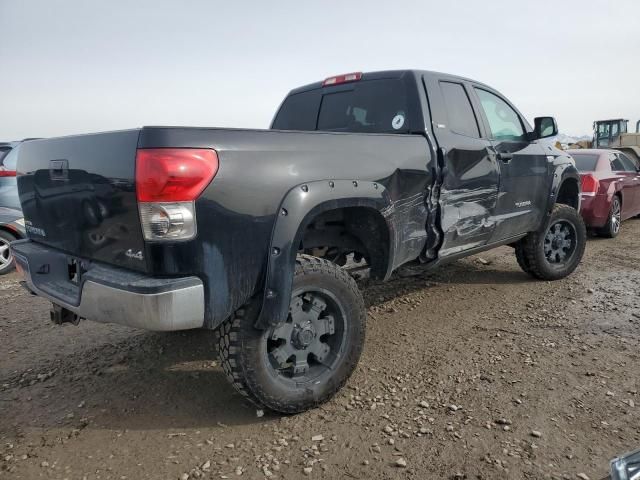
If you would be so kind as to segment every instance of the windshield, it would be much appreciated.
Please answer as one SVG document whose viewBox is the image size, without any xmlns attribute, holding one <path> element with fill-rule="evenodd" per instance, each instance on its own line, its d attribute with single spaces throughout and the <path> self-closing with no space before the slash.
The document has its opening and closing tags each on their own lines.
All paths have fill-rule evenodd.
<svg viewBox="0 0 640 480">
<path fill-rule="evenodd" d="M 600 155 L 594 154 L 572 154 L 576 164 L 576 168 L 581 172 L 592 171 L 596 171 L 596 166 Z"/>
<path fill-rule="evenodd" d="M 364 81 L 346 85 L 345 88 L 328 92 L 324 89 L 318 89 L 291 95 L 285 100 L 274 121 L 272 128 L 288 130 L 308 130 L 380 133 L 406 133 L 410 132 L 408 105 L 405 84 L 399 79 L 383 79 Z"/>
</svg>

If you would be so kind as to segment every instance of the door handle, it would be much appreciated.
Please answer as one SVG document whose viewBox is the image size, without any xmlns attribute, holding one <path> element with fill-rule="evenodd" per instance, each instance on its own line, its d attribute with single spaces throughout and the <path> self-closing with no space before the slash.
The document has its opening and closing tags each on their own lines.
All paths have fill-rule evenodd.
<svg viewBox="0 0 640 480">
<path fill-rule="evenodd" d="M 513 154 L 512 153 L 504 152 L 500 152 L 497 154 L 497 158 L 500 160 L 501 160 L 506 163 L 510 162 L 513 158 Z"/>
</svg>

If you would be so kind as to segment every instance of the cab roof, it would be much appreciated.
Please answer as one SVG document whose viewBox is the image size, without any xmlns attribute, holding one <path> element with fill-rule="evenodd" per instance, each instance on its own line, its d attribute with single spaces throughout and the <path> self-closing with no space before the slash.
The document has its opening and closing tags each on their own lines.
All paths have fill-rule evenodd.
<svg viewBox="0 0 640 480">
<path fill-rule="evenodd" d="M 471 79 L 459 76 L 435 71 L 411 69 L 405 69 L 403 70 L 395 70 L 368 72 L 361 73 L 361 77 L 358 81 L 388 79 L 401 78 L 407 75 L 413 75 L 417 77 L 425 75 L 434 75 L 440 77 L 445 77 L 451 79 L 457 79 L 463 81 L 467 81 L 492 88 L 479 82 Z M 298 87 L 290 91 L 289 95 L 300 93 L 322 88 L 330 88 L 334 85 L 324 85 L 325 79 L 319 81 Z M 344 74 L 338 74 L 326 78 L 331 78 L 335 76 L 346 75 Z"/>
</svg>

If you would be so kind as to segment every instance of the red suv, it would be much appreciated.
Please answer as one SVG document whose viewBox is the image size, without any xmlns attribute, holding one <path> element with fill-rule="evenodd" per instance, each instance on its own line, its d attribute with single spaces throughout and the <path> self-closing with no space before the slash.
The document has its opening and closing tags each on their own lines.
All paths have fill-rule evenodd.
<svg viewBox="0 0 640 480">
<path fill-rule="evenodd" d="M 582 179 L 582 196 L 581 213 L 587 226 L 592 228 L 600 235 L 612 238 L 618 235 L 622 221 L 640 214 L 640 173 L 638 165 L 622 152 L 608 149 L 582 149 L 567 151 L 574 159 Z"/>
</svg>

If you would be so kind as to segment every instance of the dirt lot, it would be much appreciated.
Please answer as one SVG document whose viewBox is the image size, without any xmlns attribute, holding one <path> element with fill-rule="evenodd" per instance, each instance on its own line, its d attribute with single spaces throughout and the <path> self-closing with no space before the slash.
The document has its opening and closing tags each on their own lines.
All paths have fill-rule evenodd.
<svg viewBox="0 0 640 480">
<path fill-rule="evenodd" d="M 640 220 L 631 220 L 617 240 L 590 239 L 583 264 L 571 278 L 553 283 L 534 281 L 520 271 L 508 246 L 428 273 L 416 268 L 405 268 L 388 284 L 363 284 L 369 312 L 367 345 L 359 367 L 345 389 L 324 407 L 298 416 L 258 415 L 256 411 L 231 390 L 215 360 L 210 333 L 157 334 L 86 322 L 77 327 L 49 324 L 47 303 L 22 291 L 14 274 L 0 279 L 0 478 L 136 479 L 225 478 L 417 478 L 602 478 L 612 456 L 640 446 L 639 348 L 640 300 L 636 294 L 640 276 Z"/>
</svg>

